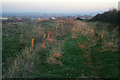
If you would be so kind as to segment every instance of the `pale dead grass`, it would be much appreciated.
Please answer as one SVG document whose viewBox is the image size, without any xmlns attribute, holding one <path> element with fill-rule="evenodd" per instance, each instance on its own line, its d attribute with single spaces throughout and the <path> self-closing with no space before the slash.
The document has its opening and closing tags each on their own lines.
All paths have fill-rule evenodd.
<svg viewBox="0 0 120 80">
<path fill-rule="evenodd" d="M 37 55 L 36 57 L 35 53 L 32 52 L 30 48 L 25 48 L 25 49 L 22 53 L 22 54 L 17 56 L 15 60 L 16 62 L 17 63 L 13 63 L 9 69 L 8 75 L 7 73 L 4 77 L 13 78 L 26 78 L 34 76 L 32 75 L 34 68 L 34 60 L 37 59 Z"/>
</svg>

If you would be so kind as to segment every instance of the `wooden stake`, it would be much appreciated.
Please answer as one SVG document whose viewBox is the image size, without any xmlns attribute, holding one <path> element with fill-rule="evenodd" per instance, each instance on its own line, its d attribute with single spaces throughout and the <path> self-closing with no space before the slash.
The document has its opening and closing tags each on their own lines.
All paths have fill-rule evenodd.
<svg viewBox="0 0 120 80">
<path fill-rule="evenodd" d="M 46 38 L 46 34 L 45 33 L 43 38 L 45 39 Z"/>
<path fill-rule="evenodd" d="M 34 40 L 34 39 L 32 37 L 31 47 L 33 50 Z"/>
<path fill-rule="evenodd" d="M 17 63 L 15 59 L 14 64 L 16 68 Z"/>
</svg>

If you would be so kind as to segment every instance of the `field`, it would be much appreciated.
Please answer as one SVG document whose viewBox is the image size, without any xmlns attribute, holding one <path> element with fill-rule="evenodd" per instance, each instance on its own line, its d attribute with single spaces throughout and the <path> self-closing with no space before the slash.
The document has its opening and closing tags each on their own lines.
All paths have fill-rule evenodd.
<svg viewBox="0 0 120 80">
<path fill-rule="evenodd" d="M 72 19 L 57 19 L 59 20 L 42 21 L 36 22 L 38 21 L 30 22 L 17 22 L 7 23 L 3 24 L 3 32 L 2 39 L 3 43 L 2 50 L 3 48 L 2 54 L 3 70 L 2 68 L 3 76 L 4 78 L 8 77 L 9 78 L 20 78 L 18 77 L 27 78 L 117 78 L 118 76 L 118 44 L 117 46 L 118 40 L 118 30 L 116 26 L 116 28 L 112 28 L 113 25 L 109 23 L 91 22 L 80 21 Z"/>
</svg>

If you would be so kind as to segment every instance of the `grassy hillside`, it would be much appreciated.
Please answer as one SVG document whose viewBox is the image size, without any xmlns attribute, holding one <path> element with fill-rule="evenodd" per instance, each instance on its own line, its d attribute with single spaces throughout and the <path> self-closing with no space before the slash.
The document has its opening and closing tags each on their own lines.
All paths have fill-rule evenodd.
<svg viewBox="0 0 120 80">
<path fill-rule="evenodd" d="M 117 28 L 116 28 L 109 30 L 105 27 L 111 26 L 110 24 L 106 23 L 103 24 L 98 22 L 86 22 L 76 21 L 73 19 L 66 19 L 64 20 L 47 21 L 41 22 L 16 22 L 16 26 L 14 23 L 7 23 L 3 25 L 3 56 L 2 54 L 3 60 L 3 77 L 18 78 L 18 77 L 29 78 L 117 78 L 118 76 L 118 48 L 117 50 L 118 44 L 117 46 L 118 38 L 118 33 Z"/>
</svg>

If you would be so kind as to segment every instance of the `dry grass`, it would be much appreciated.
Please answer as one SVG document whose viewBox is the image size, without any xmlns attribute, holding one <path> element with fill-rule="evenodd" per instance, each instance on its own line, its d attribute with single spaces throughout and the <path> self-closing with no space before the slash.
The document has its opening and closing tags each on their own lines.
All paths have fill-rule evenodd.
<svg viewBox="0 0 120 80">
<path fill-rule="evenodd" d="M 24 78 L 28 77 L 32 77 L 32 75 L 29 75 L 33 72 L 34 68 L 34 60 L 37 59 L 37 55 L 36 57 L 35 53 L 32 53 L 30 48 L 25 48 L 25 49 L 22 53 L 22 54 L 17 56 L 15 60 L 15 63 L 11 65 L 11 67 L 9 69 L 9 73 L 8 73 L 3 77 L 14 78 L 22 78 L 20 77 Z"/>
</svg>

